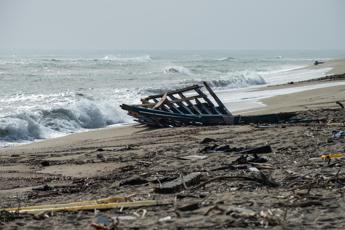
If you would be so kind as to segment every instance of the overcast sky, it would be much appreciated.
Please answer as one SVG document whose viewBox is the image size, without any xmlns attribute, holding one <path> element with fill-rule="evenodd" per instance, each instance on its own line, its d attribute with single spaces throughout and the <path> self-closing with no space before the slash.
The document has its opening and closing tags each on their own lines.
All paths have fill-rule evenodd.
<svg viewBox="0 0 345 230">
<path fill-rule="evenodd" d="M 0 0 L 0 49 L 40 49 L 44 50 L 69 49 L 345 49 L 345 0 Z"/>
</svg>

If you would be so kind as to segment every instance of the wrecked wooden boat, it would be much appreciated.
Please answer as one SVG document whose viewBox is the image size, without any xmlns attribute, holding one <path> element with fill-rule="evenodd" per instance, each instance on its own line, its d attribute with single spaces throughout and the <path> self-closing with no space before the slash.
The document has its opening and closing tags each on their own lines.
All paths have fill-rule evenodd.
<svg viewBox="0 0 345 230">
<path fill-rule="evenodd" d="M 233 124 L 233 116 L 216 95 L 206 82 L 203 82 L 204 86 L 196 85 L 176 90 L 166 92 L 162 94 L 152 95 L 141 99 L 141 105 L 130 105 L 122 104 L 121 108 L 128 111 L 129 115 L 134 117 L 138 122 L 152 126 L 167 127 L 171 126 L 202 125 L 214 125 Z M 205 87 L 209 94 L 212 98 L 202 91 L 202 87 Z"/>
<path fill-rule="evenodd" d="M 168 91 L 162 94 L 152 95 L 141 99 L 141 104 L 133 105 L 122 104 L 120 107 L 128 112 L 130 116 L 134 117 L 137 122 L 155 127 L 172 127 L 192 125 L 229 125 L 238 124 L 261 123 L 276 123 L 288 120 L 295 116 L 295 113 L 286 113 L 252 116 L 235 116 L 229 111 L 207 83 L 203 81 L 203 85 L 194 85 L 184 88 L 176 90 Z"/>
</svg>

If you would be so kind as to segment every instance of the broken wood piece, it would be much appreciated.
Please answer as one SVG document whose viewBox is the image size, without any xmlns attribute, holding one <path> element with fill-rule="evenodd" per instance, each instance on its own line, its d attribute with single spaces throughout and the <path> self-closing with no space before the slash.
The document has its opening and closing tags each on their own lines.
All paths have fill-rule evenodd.
<svg viewBox="0 0 345 230">
<path fill-rule="evenodd" d="M 155 192 L 160 193 L 173 193 L 178 192 L 186 188 L 187 187 L 195 185 L 200 183 L 200 181 L 202 174 L 199 172 L 194 172 L 182 177 L 176 179 L 172 181 L 164 183 L 160 187 L 156 187 L 154 190 Z"/>
<path fill-rule="evenodd" d="M 185 204 L 182 205 L 178 207 L 177 206 L 177 210 L 182 211 L 192 211 L 200 208 L 200 203 L 198 202 L 194 202 L 193 203 Z"/>
<path fill-rule="evenodd" d="M 178 157 L 178 159 L 187 160 L 202 160 L 207 158 L 207 156 L 199 155 L 190 155 L 186 156 Z"/>
<path fill-rule="evenodd" d="M 337 103 L 343 110 L 345 108 L 343 104 L 339 101 L 336 101 L 336 105 Z"/>
<path fill-rule="evenodd" d="M 242 154 L 257 154 L 272 153 L 273 151 L 270 145 L 263 145 L 265 146 L 255 147 L 257 148 L 252 148 L 240 151 L 240 152 L 237 153 Z"/>
<path fill-rule="evenodd" d="M 76 211 L 89 210 L 93 210 L 98 209 L 98 210 L 118 208 L 134 208 L 151 206 L 168 205 L 174 202 L 171 200 L 145 200 L 141 201 L 123 202 L 93 204 L 89 203 L 79 204 L 60 204 L 40 206 L 21 207 L 17 208 L 9 208 L 4 210 L 9 212 L 26 213 L 34 213 L 32 214 L 43 212 L 47 212 L 47 211 L 51 212 L 70 211 L 72 212 Z"/>
<path fill-rule="evenodd" d="M 207 83 L 205 80 L 203 83 L 208 91 L 209 91 L 210 95 L 213 97 L 221 109 L 223 109 L 227 114 L 232 115 L 230 111 L 229 111 L 218 97 Z"/>
<path fill-rule="evenodd" d="M 216 140 L 215 139 L 206 137 L 206 138 L 203 139 L 200 143 L 200 144 L 204 144 L 212 142 L 216 142 Z"/>
<path fill-rule="evenodd" d="M 144 184 L 149 182 L 145 179 L 139 176 L 134 176 L 130 178 L 124 180 L 119 183 L 120 186 L 127 185 L 139 185 Z"/>
</svg>

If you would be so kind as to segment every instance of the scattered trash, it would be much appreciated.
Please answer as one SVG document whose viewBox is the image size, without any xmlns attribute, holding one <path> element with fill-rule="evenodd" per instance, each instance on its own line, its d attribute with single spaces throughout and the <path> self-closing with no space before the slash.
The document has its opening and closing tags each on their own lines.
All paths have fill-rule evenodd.
<svg viewBox="0 0 345 230">
<path fill-rule="evenodd" d="M 193 203 L 185 204 L 177 208 L 177 210 L 182 211 L 192 211 L 200 208 L 200 204 L 199 202 L 195 202 Z"/>
<path fill-rule="evenodd" d="M 257 154 L 272 153 L 273 151 L 270 145 L 266 145 L 264 146 L 253 148 L 247 149 L 239 152 L 237 153 L 244 154 Z"/>
<path fill-rule="evenodd" d="M 124 221 L 135 220 L 138 218 L 134 216 L 117 216 L 113 218 L 115 219 Z"/>
<path fill-rule="evenodd" d="M 125 180 L 121 181 L 119 185 L 121 186 L 126 185 L 138 185 L 147 183 L 149 182 L 145 179 L 139 176 L 134 176 L 130 178 Z"/>
<path fill-rule="evenodd" d="M 336 105 L 337 103 L 343 110 L 345 108 L 343 104 L 339 101 L 336 101 Z"/>
<path fill-rule="evenodd" d="M 41 161 L 41 166 L 45 167 L 50 165 L 50 162 L 46 160 L 42 160 L 44 161 Z"/>
<path fill-rule="evenodd" d="M 204 144 L 212 142 L 216 142 L 216 140 L 211 138 L 206 137 L 206 138 L 203 139 L 200 143 L 200 144 Z"/>
<path fill-rule="evenodd" d="M 338 130 L 334 130 L 333 132 L 332 130 L 332 138 L 334 139 L 338 139 L 344 137 L 345 137 L 345 131 Z"/>
<path fill-rule="evenodd" d="M 316 65 L 323 64 L 325 62 L 316 60 L 315 62 L 314 60 L 314 63 L 315 67 Z"/>
<path fill-rule="evenodd" d="M 37 187 L 32 188 L 33 191 L 48 191 L 54 189 L 52 187 L 46 184 L 45 185 Z"/>
<path fill-rule="evenodd" d="M 202 160 L 207 158 L 207 156 L 199 155 L 190 155 L 186 156 L 178 157 L 178 159 L 187 160 Z"/>
<path fill-rule="evenodd" d="M 173 193 L 178 192 L 182 190 L 188 188 L 186 187 L 196 185 L 200 183 L 201 175 L 203 175 L 199 172 L 195 172 L 187 175 L 165 183 L 160 186 L 155 188 L 154 191 L 158 193 Z"/>
<path fill-rule="evenodd" d="M 343 158 L 344 156 L 344 154 L 342 153 L 334 153 L 332 154 L 323 154 L 319 157 L 326 159 L 337 158 Z"/>
<path fill-rule="evenodd" d="M 167 216 L 162 218 L 161 218 L 157 221 L 161 222 L 165 222 L 173 220 L 172 219 L 172 217 L 171 216 Z"/>
<path fill-rule="evenodd" d="M 258 168 L 254 167 L 249 167 L 249 169 L 248 167 L 249 171 L 254 172 L 260 172 L 260 170 Z"/>
</svg>

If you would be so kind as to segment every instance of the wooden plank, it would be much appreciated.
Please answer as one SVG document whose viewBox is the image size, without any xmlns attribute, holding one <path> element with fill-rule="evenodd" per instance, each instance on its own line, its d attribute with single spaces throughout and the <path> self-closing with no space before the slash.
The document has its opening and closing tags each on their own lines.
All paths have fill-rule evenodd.
<svg viewBox="0 0 345 230">
<path fill-rule="evenodd" d="M 201 114 L 203 113 L 197 108 L 198 107 L 194 105 L 191 101 L 192 100 L 199 97 L 201 95 L 194 96 L 193 99 L 189 99 L 192 97 L 189 97 L 188 100 L 187 97 L 185 97 L 183 93 L 178 93 L 181 98 L 183 99 L 187 99 L 187 100 L 185 100 L 186 103 L 198 113 Z"/>
<path fill-rule="evenodd" d="M 153 108 L 154 109 L 160 108 L 163 104 L 164 103 L 167 101 L 167 93 L 165 93 L 161 99 Z"/>
<path fill-rule="evenodd" d="M 170 103 L 175 103 L 179 105 L 179 107 L 183 108 L 184 109 L 190 114 L 194 114 L 189 108 L 182 103 L 183 100 L 179 99 L 178 99 L 172 95 L 169 95 L 170 98 L 174 100 L 170 101 Z"/>
<path fill-rule="evenodd" d="M 178 109 L 174 104 L 170 103 L 169 99 L 168 101 L 167 99 L 165 104 L 168 108 L 169 106 L 169 109 L 177 113 L 184 114 L 185 114 L 185 113 Z"/>
<path fill-rule="evenodd" d="M 218 97 L 207 83 L 207 82 L 204 81 L 203 83 L 210 94 L 212 96 L 219 106 L 220 107 L 228 114 L 231 115 L 233 114 L 229 111 Z"/>
<path fill-rule="evenodd" d="M 213 112 L 213 111 L 210 112 L 213 114 L 222 114 L 220 111 L 218 111 L 213 103 L 208 97 L 207 95 L 203 93 L 200 89 L 195 89 L 202 97 L 207 103 L 211 109 L 212 110 L 213 110 L 216 112 L 214 113 Z"/>
<path fill-rule="evenodd" d="M 165 92 L 169 95 L 174 94 L 181 92 L 191 91 L 192 90 L 199 89 L 203 86 L 196 85 L 192 85 L 194 86 L 191 86 L 184 88 L 171 91 Z M 141 100 L 150 100 L 150 99 L 162 97 L 164 94 L 164 93 L 162 94 L 152 95 L 144 98 Z"/>
<path fill-rule="evenodd" d="M 214 114 L 205 107 L 207 106 L 205 106 L 196 98 L 195 100 L 198 105 L 202 108 L 202 111 L 203 109 L 205 113 L 208 114 Z"/>
<path fill-rule="evenodd" d="M 204 100 L 208 103 L 210 107 L 215 107 L 215 106 L 212 102 L 207 96 L 207 95 L 203 93 L 200 89 L 195 89 L 196 92 L 200 95 L 201 95 Z"/>
<path fill-rule="evenodd" d="M 183 96 L 185 97 L 180 99 L 174 97 L 173 95 L 169 95 L 169 97 L 170 97 L 174 100 L 169 101 L 172 103 L 177 103 L 184 102 L 188 103 L 188 101 L 194 100 L 196 98 L 202 98 L 202 96 L 201 95 L 197 95 L 188 97 Z"/>
</svg>

